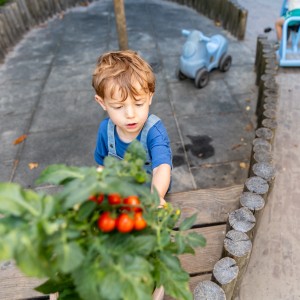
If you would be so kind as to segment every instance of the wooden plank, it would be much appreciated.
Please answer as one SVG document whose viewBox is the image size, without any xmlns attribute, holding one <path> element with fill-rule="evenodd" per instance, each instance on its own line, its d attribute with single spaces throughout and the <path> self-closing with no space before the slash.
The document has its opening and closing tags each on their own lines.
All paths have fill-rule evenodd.
<svg viewBox="0 0 300 300">
<path fill-rule="evenodd" d="M 180 255 L 179 258 L 181 262 L 182 266 L 189 274 L 193 274 L 211 272 L 216 262 L 221 258 L 223 249 L 223 245 L 226 232 L 226 224 L 223 225 L 213 226 L 202 228 L 198 228 L 189 230 L 188 232 L 193 231 L 201 234 L 205 237 L 206 241 L 206 246 L 197 248 L 195 255 L 189 254 Z"/>
<path fill-rule="evenodd" d="M 240 207 L 239 200 L 243 190 L 243 185 L 236 185 L 229 187 L 223 188 L 207 189 L 203 189 L 199 190 L 168 194 L 166 197 L 166 201 L 169 202 L 176 207 L 180 209 L 182 214 L 179 222 L 183 219 L 196 213 L 198 214 L 196 224 L 203 225 L 203 224 L 222 223 L 226 222 L 228 217 L 229 213 Z"/>
<path fill-rule="evenodd" d="M 211 280 L 212 275 L 211 273 L 207 273 L 209 274 L 200 275 L 192 277 L 190 277 L 189 284 L 191 292 L 193 292 L 197 284 L 202 281 L 207 280 Z M 179 300 L 174 298 L 167 295 L 165 295 L 163 299 L 164 300 Z"/>
<path fill-rule="evenodd" d="M 0 280 L 1 284 L 0 293 L 0 300 L 14 300 L 27 299 L 31 298 L 44 296 L 44 295 L 32 289 L 43 283 L 46 279 L 38 279 L 30 277 L 26 277 L 15 265 L 13 262 L 5 262 L 0 265 Z"/>
</svg>

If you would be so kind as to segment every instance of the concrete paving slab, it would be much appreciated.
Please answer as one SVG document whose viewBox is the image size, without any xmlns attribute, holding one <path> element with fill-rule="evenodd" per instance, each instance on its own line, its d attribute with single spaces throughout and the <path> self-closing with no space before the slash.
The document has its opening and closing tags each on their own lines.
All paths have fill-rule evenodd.
<svg viewBox="0 0 300 300">
<path fill-rule="evenodd" d="M 203 89 L 195 89 L 194 84 L 194 80 L 187 79 L 185 83 L 179 83 L 170 84 L 170 88 L 172 95 L 172 99 L 175 111 L 178 116 L 191 115 L 196 115 L 200 116 L 204 114 L 211 113 L 218 113 L 241 112 L 240 108 L 238 104 L 232 96 L 231 93 L 224 80 L 210 80 L 207 86 Z M 181 89 L 183 85 L 186 89 Z"/>
<path fill-rule="evenodd" d="M 242 161 L 234 161 L 230 162 L 216 164 L 212 164 L 206 163 L 196 168 L 191 168 L 191 171 L 197 186 L 197 189 L 205 189 L 214 187 L 221 188 L 233 186 L 239 184 L 244 184 L 245 180 L 248 176 L 248 165 Z"/>
<path fill-rule="evenodd" d="M 95 67 L 95 63 L 83 64 L 73 62 L 75 63 L 71 65 L 61 66 L 53 66 L 50 73 L 44 88 L 44 92 L 50 93 L 59 92 L 65 92 L 69 90 L 79 90 L 86 89 L 91 86 L 92 77 L 92 73 Z"/>
<path fill-rule="evenodd" d="M 2 84 L 0 84 L 0 93 L 1 97 L 0 106 L 0 112 L 1 116 L 10 114 L 19 114 L 31 112 L 34 108 L 38 100 L 40 94 L 42 90 L 42 86 L 43 82 L 41 81 L 25 81 L 21 82 L 13 81 L 9 81 Z"/>
<path fill-rule="evenodd" d="M 31 126 L 31 132 L 47 131 L 52 130 L 76 127 L 83 126 L 81 125 L 87 126 L 91 125 L 95 126 L 99 126 L 99 120 L 105 117 L 105 113 L 99 106 L 94 99 L 94 94 L 91 89 L 89 90 L 70 90 L 65 92 L 47 93 L 43 94 L 37 107 Z"/>
<path fill-rule="evenodd" d="M 249 132 L 244 129 L 248 121 L 239 113 L 233 113 L 229 114 L 223 115 L 218 114 L 216 122 L 213 127 L 211 123 L 213 118 L 217 116 L 213 114 L 202 115 L 200 118 L 193 116 L 178 117 L 179 128 L 182 132 L 184 146 L 187 151 L 191 167 L 196 167 L 206 163 L 225 163 L 229 161 L 243 161 L 249 159 L 251 148 L 251 143 L 254 137 L 253 132 Z M 189 126 L 186 125 L 188 122 Z"/>
<path fill-rule="evenodd" d="M 31 133 L 24 143 L 24 147 L 14 177 L 14 181 L 26 187 L 35 187 L 34 183 L 41 171 L 51 164 L 62 164 L 78 166 L 95 166 L 93 158 L 93 153 L 96 140 L 96 136 L 92 139 L 90 133 L 98 130 L 97 126 L 83 126 L 85 127 L 80 127 L 57 130 L 42 131 L 37 133 Z M 28 164 L 33 162 L 38 164 L 38 168 L 30 170 Z"/>
<path fill-rule="evenodd" d="M 21 114 L 13 114 L 1 115 L 0 122 L 0 129 L 1 127 L 0 136 L 1 145 L 0 150 L 0 164 L 6 161 L 14 160 L 17 156 L 18 151 L 21 145 L 14 145 L 14 141 L 19 137 L 24 134 L 24 128 L 28 128 L 31 118 L 32 113 L 23 113 Z"/>
</svg>

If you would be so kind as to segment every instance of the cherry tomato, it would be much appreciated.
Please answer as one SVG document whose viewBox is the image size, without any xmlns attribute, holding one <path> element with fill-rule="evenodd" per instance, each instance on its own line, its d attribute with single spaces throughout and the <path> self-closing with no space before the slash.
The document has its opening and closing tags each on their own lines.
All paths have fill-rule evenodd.
<svg viewBox="0 0 300 300">
<path fill-rule="evenodd" d="M 138 231 L 143 230 L 145 227 L 146 229 L 147 223 L 144 219 L 142 215 L 142 212 L 136 212 L 134 215 L 134 229 Z"/>
<path fill-rule="evenodd" d="M 104 195 L 102 194 L 98 194 L 100 195 L 91 195 L 88 199 L 97 203 L 100 204 L 102 203 L 104 199 Z"/>
<path fill-rule="evenodd" d="M 129 206 L 124 206 L 123 209 L 129 211 L 139 212 L 143 210 L 138 206 L 140 205 L 140 201 L 138 197 L 134 195 L 126 197 L 123 202 L 125 204 L 131 205 Z"/>
<path fill-rule="evenodd" d="M 114 230 L 116 226 L 116 218 L 113 218 L 109 212 L 105 212 L 101 214 L 98 220 L 98 228 L 103 232 L 110 232 Z"/>
<path fill-rule="evenodd" d="M 109 194 L 108 196 L 108 200 L 109 204 L 114 205 L 121 204 L 122 200 L 121 196 L 118 194 Z"/>
<path fill-rule="evenodd" d="M 132 231 L 134 227 L 134 221 L 129 215 L 125 213 L 121 213 L 118 218 L 116 226 L 118 231 L 122 233 L 127 233 Z"/>
<path fill-rule="evenodd" d="M 104 194 L 99 194 L 97 197 L 97 203 L 100 204 L 103 202 L 104 198 Z"/>
<path fill-rule="evenodd" d="M 91 201 L 97 202 L 97 196 L 95 195 L 91 195 L 88 199 Z"/>
</svg>

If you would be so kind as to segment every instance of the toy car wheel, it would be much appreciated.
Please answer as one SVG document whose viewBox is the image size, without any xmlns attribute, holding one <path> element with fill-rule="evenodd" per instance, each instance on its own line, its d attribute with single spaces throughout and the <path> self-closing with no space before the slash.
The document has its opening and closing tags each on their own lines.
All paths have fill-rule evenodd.
<svg viewBox="0 0 300 300">
<path fill-rule="evenodd" d="M 222 72 L 226 72 L 230 69 L 232 61 L 232 57 L 229 55 L 225 55 L 227 54 L 223 55 L 221 59 L 219 64 L 219 68 Z"/>
<path fill-rule="evenodd" d="M 177 68 L 176 71 L 176 77 L 181 81 L 187 79 L 187 76 L 186 76 L 181 72 L 179 68 Z"/>
<path fill-rule="evenodd" d="M 209 80 L 209 74 L 207 70 L 208 69 L 203 68 L 199 70 L 198 69 L 195 79 L 195 84 L 196 88 L 202 88 L 206 86 Z"/>
</svg>

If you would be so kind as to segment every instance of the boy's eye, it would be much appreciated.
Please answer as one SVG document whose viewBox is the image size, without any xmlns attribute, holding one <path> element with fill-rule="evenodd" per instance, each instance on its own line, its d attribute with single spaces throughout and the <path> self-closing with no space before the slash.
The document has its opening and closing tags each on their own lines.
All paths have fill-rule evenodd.
<svg viewBox="0 0 300 300">
<path fill-rule="evenodd" d="M 136 103 L 136 106 L 143 106 L 145 104 L 143 102 L 140 102 Z"/>
</svg>

